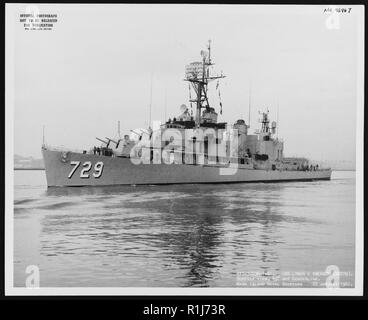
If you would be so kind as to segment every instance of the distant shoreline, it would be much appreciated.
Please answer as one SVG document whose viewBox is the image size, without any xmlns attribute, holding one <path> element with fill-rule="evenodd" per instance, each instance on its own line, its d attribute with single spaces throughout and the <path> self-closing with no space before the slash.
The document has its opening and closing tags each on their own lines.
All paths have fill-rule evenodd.
<svg viewBox="0 0 368 320">
<path fill-rule="evenodd" d="M 45 168 L 14 168 L 14 172 L 16 170 L 45 170 Z"/>
</svg>

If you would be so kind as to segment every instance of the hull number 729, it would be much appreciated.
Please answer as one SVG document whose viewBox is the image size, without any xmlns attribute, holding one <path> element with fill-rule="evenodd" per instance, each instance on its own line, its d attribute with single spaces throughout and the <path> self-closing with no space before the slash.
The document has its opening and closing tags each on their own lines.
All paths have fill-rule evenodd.
<svg viewBox="0 0 368 320">
<path fill-rule="evenodd" d="M 90 178 L 90 171 L 92 167 L 92 163 L 89 161 L 87 161 L 82 164 L 82 169 L 80 173 L 80 178 L 82 178 L 86 179 Z M 103 162 L 99 161 L 94 165 L 93 172 L 92 174 L 94 178 L 100 178 L 102 174 L 104 165 Z M 74 174 L 77 170 L 81 163 L 80 161 L 71 161 L 70 163 L 73 167 L 68 176 L 70 180 Z"/>
</svg>

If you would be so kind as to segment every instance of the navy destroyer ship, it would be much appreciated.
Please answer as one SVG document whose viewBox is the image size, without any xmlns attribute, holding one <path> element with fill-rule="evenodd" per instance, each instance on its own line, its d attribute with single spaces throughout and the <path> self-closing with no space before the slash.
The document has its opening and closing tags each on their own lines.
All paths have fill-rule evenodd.
<svg viewBox="0 0 368 320">
<path fill-rule="evenodd" d="M 218 114 L 209 102 L 209 87 L 214 86 L 220 98 L 219 81 L 226 76 L 222 74 L 213 74 L 214 64 L 211 59 L 211 43 L 209 42 L 206 50 L 201 51 L 201 59 L 186 66 L 184 79 L 189 85 L 189 107 L 182 105 L 178 116 L 163 123 L 156 123 L 144 130 L 131 130 L 130 134 L 118 139 L 108 138 L 97 138 L 101 144 L 88 150 L 76 151 L 61 149 L 43 144 L 42 150 L 48 187 L 82 186 L 133 185 L 158 184 L 265 182 L 327 180 L 331 179 L 331 168 L 323 168 L 307 159 L 300 157 L 284 157 L 284 142 L 276 136 L 277 123 L 270 120 L 268 110 L 260 113 L 260 128 L 252 134 L 248 131 L 250 127 L 242 118 L 231 124 L 218 121 Z M 222 115 L 222 103 L 220 99 L 219 109 Z"/>
</svg>

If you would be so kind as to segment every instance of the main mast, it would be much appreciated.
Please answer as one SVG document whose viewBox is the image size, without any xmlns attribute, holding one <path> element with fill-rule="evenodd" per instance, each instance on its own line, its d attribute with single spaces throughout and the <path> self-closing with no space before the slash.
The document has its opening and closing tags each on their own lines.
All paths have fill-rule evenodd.
<svg viewBox="0 0 368 320">
<path fill-rule="evenodd" d="M 209 40 L 207 48 L 208 51 L 201 50 L 202 62 L 193 62 L 186 66 L 186 77 L 185 81 L 188 81 L 193 88 L 195 92 L 196 96 L 194 99 L 190 99 L 190 102 L 196 103 L 196 116 L 195 121 L 196 127 L 199 127 L 201 123 L 201 108 L 210 108 L 207 94 L 209 82 L 216 79 L 224 78 L 224 75 L 210 76 L 209 71 L 210 66 L 214 65 L 211 60 L 211 41 Z"/>
</svg>

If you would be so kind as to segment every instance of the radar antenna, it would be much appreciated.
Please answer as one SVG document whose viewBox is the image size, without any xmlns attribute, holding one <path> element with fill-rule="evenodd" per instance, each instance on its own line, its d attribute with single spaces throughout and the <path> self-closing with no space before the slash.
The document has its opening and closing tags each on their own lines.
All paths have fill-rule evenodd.
<svg viewBox="0 0 368 320">
<path fill-rule="evenodd" d="M 222 74 L 214 76 L 210 76 L 209 67 L 213 64 L 211 60 L 211 40 L 208 41 L 207 51 L 201 50 L 202 62 L 194 62 L 186 66 L 186 77 L 185 81 L 188 81 L 191 86 L 193 87 L 196 97 L 195 99 L 189 99 L 190 103 L 196 103 L 196 112 L 195 123 L 198 128 L 201 122 L 201 109 L 210 107 L 207 94 L 209 82 L 218 79 L 226 77 Z M 222 110 L 222 102 L 220 105 Z"/>
</svg>

